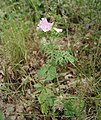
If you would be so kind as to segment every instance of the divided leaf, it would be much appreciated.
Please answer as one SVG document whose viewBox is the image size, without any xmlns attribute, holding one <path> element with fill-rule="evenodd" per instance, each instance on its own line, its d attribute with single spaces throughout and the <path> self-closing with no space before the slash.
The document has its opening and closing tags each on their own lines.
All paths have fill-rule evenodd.
<svg viewBox="0 0 101 120">
<path fill-rule="evenodd" d="M 49 64 L 47 64 L 42 67 L 41 68 L 38 72 L 38 77 L 41 77 L 47 80 L 53 80 L 56 76 L 56 67 Z"/>
</svg>

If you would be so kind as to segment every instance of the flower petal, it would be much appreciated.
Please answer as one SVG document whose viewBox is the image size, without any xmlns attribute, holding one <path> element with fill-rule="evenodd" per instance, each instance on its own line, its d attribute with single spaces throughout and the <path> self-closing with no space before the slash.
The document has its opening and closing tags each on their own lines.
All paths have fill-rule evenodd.
<svg viewBox="0 0 101 120">
<path fill-rule="evenodd" d="M 61 29 L 57 28 L 52 28 L 57 32 L 59 32 L 57 33 L 64 31 Z"/>
<path fill-rule="evenodd" d="M 42 17 L 37 27 L 37 30 L 41 29 L 45 32 L 46 32 L 52 29 L 52 27 L 54 23 L 49 23 L 45 17 L 43 19 Z"/>
</svg>

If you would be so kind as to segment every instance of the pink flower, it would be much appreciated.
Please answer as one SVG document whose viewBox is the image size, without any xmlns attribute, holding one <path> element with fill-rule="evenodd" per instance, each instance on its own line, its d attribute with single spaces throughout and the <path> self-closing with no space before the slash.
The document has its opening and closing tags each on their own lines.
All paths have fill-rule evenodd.
<svg viewBox="0 0 101 120">
<path fill-rule="evenodd" d="M 38 31 L 40 29 L 41 29 L 45 32 L 47 32 L 52 29 L 52 27 L 54 23 L 55 22 L 49 23 L 45 17 L 41 19 L 36 29 Z"/>
</svg>

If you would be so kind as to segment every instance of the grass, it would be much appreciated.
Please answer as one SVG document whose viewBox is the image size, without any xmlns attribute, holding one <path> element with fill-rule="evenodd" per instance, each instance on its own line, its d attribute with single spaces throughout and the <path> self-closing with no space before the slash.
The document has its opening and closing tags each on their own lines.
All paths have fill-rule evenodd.
<svg viewBox="0 0 101 120">
<path fill-rule="evenodd" d="M 101 75 L 100 66 L 100 55 L 101 39 L 100 35 L 101 27 L 100 20 L 101 22 L 101 4 L 99 0 L 85 0 L 59 1 L 48 1 L 44 0 L 40 1 L 31 0 L 17 1 L 18 0 L 5 1 L 1 0 L 0 3 L 0 68 L 0 97 L 1 101 L 4 106 L 0 106 L 0 110 L 2 114 L 4 114 L 5 118 L 21 120 L 25 120 L 29 119 L 33 120 L 42 119 L 46 120 L 50 119 L 59 120 L 75 120 L 73 119 L 82 120 L 101 120 L 101 80 L 100 73 Z M 55 27 L 63 29 L 63 33 L 57 33 L 52 30 L 46 33 L 42 31 L 36 31 L 37 25 L 41 17 L 45 16 L 50 22 L 54 22 Z M 19 108 L 16 106 L 20 106 Z"/>
</svg>

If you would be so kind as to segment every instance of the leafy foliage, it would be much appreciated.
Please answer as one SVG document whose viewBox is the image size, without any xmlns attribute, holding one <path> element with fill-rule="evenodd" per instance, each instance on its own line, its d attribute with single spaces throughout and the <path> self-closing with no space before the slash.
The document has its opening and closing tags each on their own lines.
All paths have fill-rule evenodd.
<svg viewBox="0 0 101 120">
<path fill-rule="evenodd" d="M 80 117 L 80 113 L 84 111 L 82 111 L 84 106 L 84 101 L 82 100 L 78 100 L 74 99 L 76 100 L 65 100 L 64 103 L 64 110 L 65 108 L 64 114 L 67 116 L 75 117 L 74 116 Z"/>
<path fill-rule="evenodd" d="M 48 114 L 49 110 L 49 107 L 52 107 L 54 104 L 54 94 L 51 89 L 50 89 L 47 87 L 45 87 L 41 92 L 38 98 L 39 102 L 41 105 L 41 110 L 43 114 Z"/>
<path fill-rule="evenodd" d="M 46 64 L 42 67 L 41 68 L 38 73 L 39 77 L 45 78 L 45 79 L 49 81 L 49 80 L 53 80 L 56 76 L 56 67 L 51 65 L 52 64 Z"/>
<path fill-rule="evenodd" d="M 64 103 L 64 110 L 65 108 L 64 114 L 67 116 L 75 117 L 74 116 L 80 117 L 80 114 L 83 109 L 84 105 L 84 101 L 82 100 L 65 100 Z"/>
</svg>

